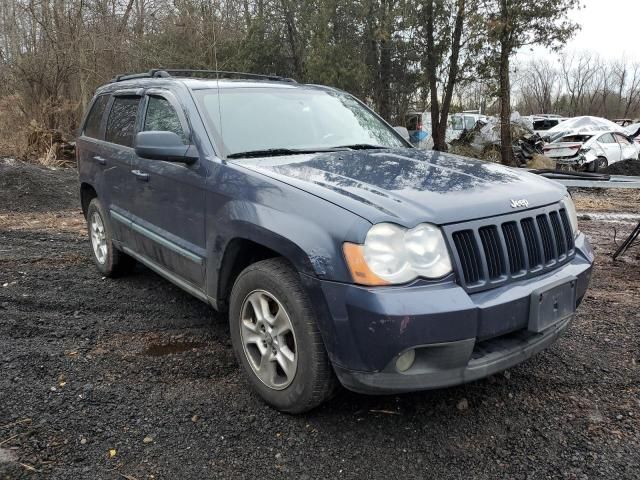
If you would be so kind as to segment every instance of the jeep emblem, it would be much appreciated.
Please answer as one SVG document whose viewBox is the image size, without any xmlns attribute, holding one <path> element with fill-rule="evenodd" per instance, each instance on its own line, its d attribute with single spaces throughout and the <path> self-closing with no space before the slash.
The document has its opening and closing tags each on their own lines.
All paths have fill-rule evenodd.
<svg viewBox="0 0 640 480">
<path fill-rule="evenodd" d="M 512 199 L 511 202 L 511 207 L 514 208 L 525 208 L 529 206 L 528 200 L 524 199 L 520 199 L 516 200 Z"/>
</svg>

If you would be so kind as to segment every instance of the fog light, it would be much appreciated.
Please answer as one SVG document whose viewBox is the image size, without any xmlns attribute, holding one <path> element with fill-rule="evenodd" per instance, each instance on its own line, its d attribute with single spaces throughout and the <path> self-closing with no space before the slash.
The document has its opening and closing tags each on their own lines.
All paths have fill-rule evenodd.
<svg viewBox="0 0 640 480">
<path fill-rule="evenodd" d="M 396 361 L 396 367 L 398 371 L 403 372 L 407 371 L 413 365 L 415 358 L 415 350 L 411 349 L 400 355 Z"/>
</svg>

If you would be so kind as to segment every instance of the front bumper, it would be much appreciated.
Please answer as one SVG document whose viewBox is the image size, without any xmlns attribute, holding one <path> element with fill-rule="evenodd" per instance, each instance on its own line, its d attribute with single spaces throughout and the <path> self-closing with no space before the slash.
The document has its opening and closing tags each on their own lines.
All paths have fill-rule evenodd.
<svg viewBox="0 0 640 480">
<path fill-rule="evenodd" d="M 423 283 L 400 287 L 370 288 L 325 281 L 319 282 L 325 310 L 321 330 L 338 378 L 347 389 L 364 393 L 395 393 L 444 387 L 472 381 L 514 366 L 553 343 L 571 323 L 571 318 L 564 319 L 540 334 L 528 331 L 531 293 L 568 278 L 576 278 L 576 297 L 579 303 L 587 289 L 591 276 L 593 253 L 584 236 L 580 235 L 576 241 L 576 254 L 572 261 L 555 270 L 542 275 L 481 292 L 469 294 L 453 281 L 435 284 Z M 403 373 L 396 369 L 395 362 L 407 349 L 416 349 L 416 360 L 409 370 Z"/>
</svg>

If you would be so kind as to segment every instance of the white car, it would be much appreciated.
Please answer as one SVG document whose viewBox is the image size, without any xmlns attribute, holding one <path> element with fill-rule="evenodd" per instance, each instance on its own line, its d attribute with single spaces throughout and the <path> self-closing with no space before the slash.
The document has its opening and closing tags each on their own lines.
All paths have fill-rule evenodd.
<svg viewBox="0 0 640 480">
<path fill-rule="evenodd" d="M 556 161 L 557 168 L 583 170 L 597 172 L 618 161 L 630 159 L 638 159 L 640 154 L 640 148 L 631 138 L 621 132 L 608 130 L 576 133 L 565 135 L 543 147 L 544 154 Z"/>
</svg>

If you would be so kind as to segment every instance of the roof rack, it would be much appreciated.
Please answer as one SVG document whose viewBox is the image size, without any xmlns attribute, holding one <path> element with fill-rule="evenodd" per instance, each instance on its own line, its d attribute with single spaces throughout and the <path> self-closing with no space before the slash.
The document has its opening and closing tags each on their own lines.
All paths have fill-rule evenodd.
<svg viewBox="0 0 640 480">
<path fill-rule="evenodd" d="M 228 78 L 240 78 L 261 80 L 278 81 L 297 83 L 294 79 L 279 76 L 274 74 L 266 75 L 229 71 L 207 70 L 183 69 L 152 69 L 147 72 L 132 74 L 125 74 L 117 75 L 112 79 L 110 83 L 118 82 L 127 80 L 143 78 L 157 78 L 180 77 L 203 78 L 217 78 L 221 77 Z"/>
</svg>

